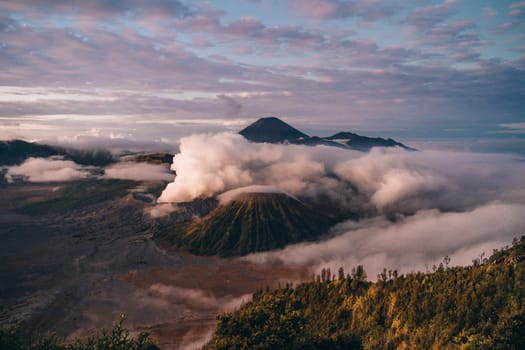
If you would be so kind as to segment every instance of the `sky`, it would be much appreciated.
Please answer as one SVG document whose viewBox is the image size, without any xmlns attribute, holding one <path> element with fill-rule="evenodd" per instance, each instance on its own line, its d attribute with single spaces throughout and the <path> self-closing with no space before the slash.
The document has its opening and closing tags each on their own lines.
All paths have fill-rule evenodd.
<svg viewBox="0 0 525 350">
<path fill-rule="evenodd" d="M 1 0 L 0 8 L 0 139 L 50 140 L 89 144 L 122 143 L 126 140 L 147 144 L 172 144 L 182 136 L 198 132 L 238 130 L 261 117 L 276 116 L 310 134 L 324 136 L 343 130 L 374 136 L 392 137 L 420 147 L 435 145 L 472 150 L 523 153 L 525 146 L 525 1 L 452 0 L 436 1 L 410 0 L 247 0 L 243 1 L 127 0 Z"/>
</svg>

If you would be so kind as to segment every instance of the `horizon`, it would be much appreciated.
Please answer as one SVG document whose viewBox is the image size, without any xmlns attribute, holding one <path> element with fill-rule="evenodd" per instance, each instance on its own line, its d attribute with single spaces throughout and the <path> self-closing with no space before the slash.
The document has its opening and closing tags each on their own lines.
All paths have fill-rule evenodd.
<svg viewBox="0 0 525 350">
<path fill-rule="evenodd" d="M 174 0 L 158 0 L 142 4 L 128 0 L 116 3 L 103 1 L 62 3 L 54 1 L 28 2 L 8 2 L 0 4 L 0 63 L 3 67 L 0 88 L 0 139 L 18 139 L 72 143 L 87 139 L 94 143 L 121 143 L 133 140 L 142 143 L 175 143 L 183 136 L 205 132 L 238 131 L 260 117 L 277 116 L 307 134 L 323 136 L 340 131 L 350 131 L 369 136 L 390 137 L 419 148 L 424 147 L 521 154 L 525 148 L 525 85 L 525 61 L 523 41 L 525 6 L 523 1 L 476 2 L 451 0 L 423 2 L 408 2 L 316 0 L 279 2 L 275 0 L 194 2 Z"/>
<path fill-rule="evenodd" d="M 226 133 L 239 133 L 262 119 L 275 118 L 286 123 L 291 127 L 304 133 L 310 137 L 329 137 L 342 132 L 355 132 L 350 130 L 301 130 L 275 116 L 266 116 L 246 124 L 241 124 L 238 130 L 227 129 L 221 130 L 206 130 L 194 133 L 181 134 L 179 138 L 168 141 L 164 140 L 149 142 L 142 140 L 134 140 L 122 138 L 107 138 L 93 137 L 86 135 L 78 135 L 73 138 L 61 137 L 54 139 L 46 139 L 8 138 L 4 139 L 0 138 L 0 142 L 19 141 L 61 147 L 65 149 L 72 149 L 92 151 L 108 151 L 116 155 L 123 155 L 137 153 L 159 152 L 168 153 L 179 153 L 178 147 L 184 138 L 205 134 L 210 135 Z M 457 141 L 442 139 L 414 139 L 408 138 L 410 144 L 401 142 L 405 146 L 422 151 L 430 151 L 437 150 L 458 152 L 460 154 L 465 152 L 495 154 L 513 154 L 521 157 L 525 155 L 525 149 L 521 148 L 521 144 L 512 145 L 507 143 L 486 145 L 485 141 L 474 138 L 467 140 L 475 143 L 467 146 L 466 140 Z M 380 135 L 372 133 L 366 135 L 356 133 L 357 135 L 374 138 L 392 139 L 391 135 Z"/>
</svg>

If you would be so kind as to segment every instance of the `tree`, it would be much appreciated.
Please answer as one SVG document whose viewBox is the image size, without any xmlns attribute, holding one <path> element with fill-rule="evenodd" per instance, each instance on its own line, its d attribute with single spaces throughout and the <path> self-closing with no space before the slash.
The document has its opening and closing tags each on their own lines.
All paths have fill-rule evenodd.
<svg viewBox="0 0 525 350">
<path fill-rule="evenodd" d="M 451 258 L 447 255 L 446 255 L 443 260 L 443 262 L 445 266 L 446 269 L 448 269 L 448 266 L 451 260 Z"/>
<path fill-rule="evenodd" d="M 359 281 L 365 281 L 367 277 L 366 273 L 364 269 L 363 265 L 358 265 L 356 268 L 356 270 L 355 277 L 353 277 Z"/>
<path fill-rule="evenodd" d="M 365 282 L 366 274 L 362 265 L 352 269 L 352 276 L 343 283 L 308 283 L 298 285 L 295 289 L 277 290 L 245 306 L 228 317 L 228 334 L 217 332 L 208 349 L 272 349 L 276 348 L 299 349 L 402 349 L 525 349 L 525 287 L 525 238 L 515 247 L 496 252 L 490 259 L 491 264 L 481 264 L 477 266 L 446 268 L 447 258 L 436 269 L 436 273 L 412 273 L 400 277 L 395 269 L 391 274 L 395 282 L 383 283 L 382 279 L 391 277 L 389 271 L 383 269 L 379 283 Z M 345 337 L 356 342 L 340 342 Z M 326 268 L 323 273 L 326 282 L 328 278 Z M 344 271 L 340 269 L 337 275 L 342 276 Z"/>
<path fill-rule="evenodd" d="M 339 280 L 343 280 L 345 279 L 345 275 L 343 267 L 340 267 L 338 271 L 338 278 Z"/>
<path fill-rule="evenodd" d="M 149 334 L 142 332 L 136 338 L 130 337 L 129 331 L 122 326 L 125 319 L 124 313 L 114 324 L 110 332 L 103 330 L 95 336 L 90 337 L 85 340 L 76 339 L 72 344 L 64 344 L 58 337 L 54 336 L 41 338 L 32 344 L 25 343 L 25 339 L 15 332 L 11 331 L 0 330 L 0 349 L 5 350 L 160 350 L 149 337 Z"/>
</svg>

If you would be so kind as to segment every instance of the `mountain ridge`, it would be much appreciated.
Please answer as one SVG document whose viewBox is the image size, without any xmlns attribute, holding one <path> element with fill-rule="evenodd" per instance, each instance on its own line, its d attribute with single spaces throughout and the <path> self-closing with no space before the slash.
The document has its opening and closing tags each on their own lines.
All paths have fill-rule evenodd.
<svg viewBox="0 0 525 350">
<path fill-rule="evenodd" d="M 271 117 L 264 117 L 259 119 L 240 131 L 239 134 L 243 136 L 249 141 L 259 143 L 286 143 L 299 145 L 312 146 L 323 145 L 347 149 L 351 149 L 365 152 L 374 147 L 397 147 L 411 151 L 417 150 L 390 138 L 386 139 L 379 137 L 369 137 L 346 131 L 339 132 L 331 136 L 326 137 L 310 136 L 304 133 L 276 117 Z"/>
<path fill-rule="evenodd" d="M 397 271 L 384 269 L 377 277 L 377 282 L 368 282 L 362 265 L 355 267 L 349 275 L 341 267 L 336 275 L 332 275 L 330 269 L 324 269 L 312 281 L 293 286 L 287 283 L 285 287 L 272 291 L 261 289 L 253 294 L 253 299 L 236 311 L 219 315 L 214 335 L 204 348 L 208 350 L 229 349 L 459 349 L 525 349 L 525 305 L 521 302 L 525 296 L 523 285 L 525 274 L 525 235 L 515 240 L 512 247 L 497 251 L 489 258 L 473 260 L 473 265 L 464 267 L 450 267 L 446 258 L 432 273 L 412 272 L 405 275 L 398 275 Z"/>
<path fill-rule="evenodd" d="M 30 157 L 43 158 L 47 158 L 53 156 L 60 156 L 67 160 L 71 160 L 79 164 L 86 165 L 103 166 L 111 164 L 116 161 L 109 151 L 103 150 L 83 150 L 50 145 L 33 142 L 29 142 L 17 139 L 6 141 L 0 141 L 0 165 L 16 165 L 20 164 Z"/>
</svg>

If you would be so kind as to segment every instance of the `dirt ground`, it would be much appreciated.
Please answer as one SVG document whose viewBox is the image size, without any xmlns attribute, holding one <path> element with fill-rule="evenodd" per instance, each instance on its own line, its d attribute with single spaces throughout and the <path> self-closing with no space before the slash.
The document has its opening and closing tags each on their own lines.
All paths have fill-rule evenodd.
<svg viewBox="0 0 525 350">
<path fill-rule="evenodd" d="M 95 202 L 91 199 L 88 205 L 82 206 L 82 194 L 75 196 L 69 204 L 61 190 L 66 184 L 16 184 L 2 187 L 0 206 L 0 326 L 17 326 L 30 336 L 54 333 L 69 340 L 89 335 L 102 328 L 108 328 L 124 312 L 127 318 L 125 326 L 135 332 L 147 330 L 163 349 L 185 349 L 198 348 L 212 333 L 218 312 L 234 309 L 247 300 L 256 289 L 310 279 L 310 273 L 303 268 L 251 264 L 237 259 L 222 259 L 215 257 L 197 257 L 181 251 L 167 251 L 158 247 L 151 239 L 154 220 L 147 213 L 149 204 L 139 200 L 134 196 L 109 189 Z"/>
</svg>

